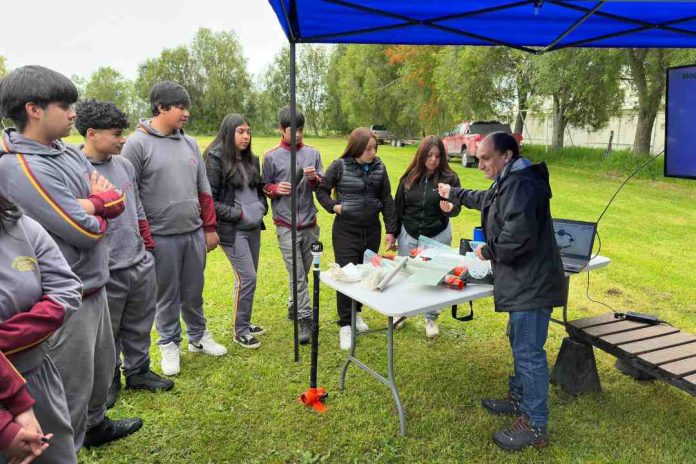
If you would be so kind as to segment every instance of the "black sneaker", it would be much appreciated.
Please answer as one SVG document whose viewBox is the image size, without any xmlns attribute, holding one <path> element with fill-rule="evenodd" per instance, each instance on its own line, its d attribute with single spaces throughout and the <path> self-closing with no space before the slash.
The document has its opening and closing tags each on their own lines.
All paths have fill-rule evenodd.
<svg viewBox="0 0 696 464">
<path fill-rule="evenodd" d="M 286 319 L 289 321 L 294 321 L 295 316 L 295 312 L 290 309 L 289 308 L 286 317 Z"/>
<path fill-rule="evenodd" d="M 540 448 L 548 446 L 549 442 L 549 436 L 546 428 L 536 427 L 531 424 L 525 417 L 519 417 L 510 428 L 501 430 L 494 432 L 492 437 L 494 443 L 503 449 L 510 451 L 517 451 L 529 446 Z"/>
<path fill-rule="evenodd" d="M 256 336 L 261 335 L 265 333 L 265 329 L 259 326 L 256 326 L 252 324 L 249 325 L 249 330 L 251 334 L 251 335 Z"/>
<path fill-rule="evenodd" d="M 106 406 L 107 410 L 112 408 L 115 404 L 118 398 L 119 393 L 121 389 L 121 373 L 119 368 L 116 368 L 115 372 L 114 377 L 108 391 L 107 395 L 107 399 Z"/>
<path fill-rule="evenodd" d="M 259 340 L 254 337 L 253 335 L 249 334 L 250 335 L 238 336 L 234 336 L 233 341 L 246 348 L 254 349 L 259 348 L 261 344 Z"/>
<path fill-rule="evenodd" d="M 521 416 L 520 403 L 516 400 L 508 393 L 503 399 L 481 399 L 482 406 L 489 412 L 496 415 L 500 415 Z"/>
<path fill-rule="evenodd" d="M 306 344 L 310 343 L 311 339 L 312 329 L 312 320 L 308 318 L 306 319 L 300 319 L 298 322 L 298 340 L 300 344 Z"/>
<path fill-rule="evenodd" d="M 131 390 L 146 390 L 153 392 L 160 390 L 167 391 L 171 390 L 174 386 L 174 382 L 172 380 L 164 378 L 149 369 L 147 371 L 133 374 L 128 376 L 126 379 L 126 389 Z"/>
<path fill-rule="evenodd" d="M 84 441 L 85 448 L 97 447 L 130 435 L 134 433 L 142 427 L 143 421 L 139 418 L 135 418 L 113 421 L 106 416 L 101 423 L 87 430 Z"/>
</svg>

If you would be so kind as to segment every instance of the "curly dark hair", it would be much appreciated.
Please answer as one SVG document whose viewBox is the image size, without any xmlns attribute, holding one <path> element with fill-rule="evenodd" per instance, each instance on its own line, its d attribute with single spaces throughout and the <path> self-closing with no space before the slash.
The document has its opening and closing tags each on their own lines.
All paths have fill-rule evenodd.
<svg viewBox="0 0 696 464">
<path fill-rule="evenodd" d="M 88 129 L 125 129 L 129 127 L 129 123 L 127 115 L 116 106 L 113 102 L 107 101 L 100 101 L 93 99 L 86 99 L 79 102 L 76 106 L 76 115 L 75 126 L 79 133 L 84 137 Z"/>
</svg>

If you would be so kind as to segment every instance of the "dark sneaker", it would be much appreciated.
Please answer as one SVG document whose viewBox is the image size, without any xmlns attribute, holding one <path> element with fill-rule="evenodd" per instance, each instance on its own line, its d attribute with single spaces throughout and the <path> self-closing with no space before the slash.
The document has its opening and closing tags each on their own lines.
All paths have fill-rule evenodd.
<svg viewBox="0 0 696 464">
<path fill-rule="evenodd" d="M 87 430 L 84 441 L 84 446 L 87 448 L 101 446 L 105 444 L 119 439 L 125 437 L 134 433 L 142 427 L 143 421 L 139 418 L 135 418 L 113 421 L 106 416 L 101 423 Z"/>
<path fill-rule="evenodd" d="M 481 399 L 482 406 L 489 412 L 496 415 L 500 415 L 521 416 L 520 403 L 516 400 L 508 393 L 503 399 Z"/>
<path fill-rule="evenodd" d="M 293 321 L 295 316 L 295 312 L 290 309 L 289 308 L 286 317 L 288 321 Z"/>
<path fill-rule="evenodd" d="M 133 374 L 126 378 L 126 389 L 131 390 L 146 390 L 153 392 L 160 390 L 167 391 L 171 390 L 174 386 L 174 382 L 172 380 L 164 378 L 150 370 L 147 371 Z"/>
<path fill-rule="evenodd" d="M 501 430 L 494 432 L 492 437 L 494 443 L 503 449 L 510 451 L 517 451 L 529 446 L 540 448 L 548 446 L 549 442 L 549 436 L 546 428 L 536 427 L 531 424 L 525 417 L 519 417 L 510 428 Z"/>
<path fill-rule="evenodd" d="M 298 339 L 300 344 L 306 344 L 310 343 L 311 339 L 312 329 L 312 319 L 302 319 L 298 321 Z"/>
<path fill-rule="evenodd" d="M 234 336 L 233 341 L 246 348 L 254 349 L 259 348 L 261 344 L 259 340 L 254 337 L 253 335 L 249 334 L 250 335 L 238 336 Z"/>
<path fill-rule="evenodd" d="M 249 326 L 249 330 L 251 334 L 251 335 L 256 336 L 261 335 L 265 333 L 265 329 L 259 326 L 257 326 L 250 324 Z"/>
<path fill-rule="evenodd" d="M 121 389 L 121 373 L 118 367 L 115 372 L 114 377 L 108 391 L 107 396 L 106 408 L 111 409 L 115 404 L 118 398 L 119 393 Z"/>
</svg>

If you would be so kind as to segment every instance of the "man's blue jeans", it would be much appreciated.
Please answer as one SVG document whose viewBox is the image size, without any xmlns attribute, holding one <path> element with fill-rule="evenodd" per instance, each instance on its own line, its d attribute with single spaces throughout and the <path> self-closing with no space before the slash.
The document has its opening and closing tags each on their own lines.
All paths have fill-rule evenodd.
<svg viewBox="0 0 696 464">
<path fill-rule="evenodd" d="M 549 370 L 544 346 L 547 338 L 551 309 L 539 309 L 510 312 L 509 339 L 512 350 L 514 365 L 514 372 L 509 381 L 509 389 L 512 397 L 519 401 L 521 410 L 534 426 L 541 427 L 547 426 L 549 416 L 548 407 Z"/>
</svg>

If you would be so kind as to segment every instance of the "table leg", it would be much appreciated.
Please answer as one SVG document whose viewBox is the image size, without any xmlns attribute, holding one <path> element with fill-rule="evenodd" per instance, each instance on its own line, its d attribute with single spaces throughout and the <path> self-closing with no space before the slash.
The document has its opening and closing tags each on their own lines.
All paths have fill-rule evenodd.
<svg viewBox="0 0 696 464">
<path fill-rule="evenodd" d="M 401 436 L 406 436 L 406 420 L 405 413 L 395 381 L 393 361 L 394 357 L 393 337 L 394 329 L 394 322 L 393 317 L 388 317 L 388 331 L 387 340 L 388 346 L 387 345 L 388 353 L 388 373 L 389 381 L 388 385 L 391 390 L 393 396 L 396 403 L 397 409 L 399 415 Z"/>
<path fill-rule="evenodd" d="M 339 390 L 345 390 L 345 379 L 349 365 L 353 363 L 362 370 L 368 373 L 374 378 L 389 388 L 396 403 L 400 424 L 400 432 L 401 436 L 406 436 L 406 420 L 405 411 L 396 385 L 394 371 L 394 347 L 393 338 L 395 326 L 394 317 L 388 317 L 387 339 L 388 365 L 388 377 L 385 377 L 356 358 L 355 355 L 357 336 L 355 324 L 356 322 L 357 304 L 353 300 L 351 311 L 351 322 L 352 342 L 350 351 L 342 369 L 339 381 Z"/>
</svg>

